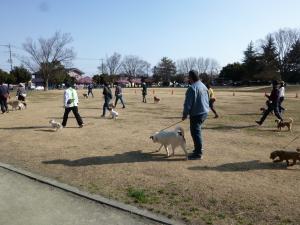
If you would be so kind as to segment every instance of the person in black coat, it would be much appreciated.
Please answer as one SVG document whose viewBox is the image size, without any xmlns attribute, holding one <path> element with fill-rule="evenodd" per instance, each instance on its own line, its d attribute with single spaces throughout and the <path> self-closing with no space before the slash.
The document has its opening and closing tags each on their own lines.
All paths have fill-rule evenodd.
<svg viewBox="0 0 300 225">
<path fill-rule="evenodd" d="M 106 112 L 106 108 L 107 109 L 109 108 L 109 104 L 112 98 L 112 93 L 110 88 L 108 84 L 105 81 L 103 89 L 104 102 L 103 107 L 103 112 L 101 116 L 101 117 L 105 117 Z"/>
</svg>

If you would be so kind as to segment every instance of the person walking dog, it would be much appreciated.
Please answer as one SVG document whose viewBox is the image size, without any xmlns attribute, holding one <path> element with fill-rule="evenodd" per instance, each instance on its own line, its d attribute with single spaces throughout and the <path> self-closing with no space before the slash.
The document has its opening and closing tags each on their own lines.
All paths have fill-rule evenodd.
<svg viewBox="0 0 300 225">
<path fill-rule="evenodd" d="M 277 87 L 278 83 L 275 79 L 272 83 L 273 88 L 270 95 L 265 95 L 268 99 L 269 101 L 267 110 L 264 113 L 262 117 L 259 121 L 257 121 L 255 122 L 259 125 L 262 125 L 267 116 L 273 111 L 274 111 L 276 117 L 281 121 L 283 121 L 283 120 L 279 112 L 279 91 Z"/>
<path fill-rule="evenodd" d="M 9 91 L 8 86 L 4 85 L 2 81 L 0 83 L 0 103 L 2 114 L 6 113 L 4 112 L 8 113 L 9 111 L 8 112 L 7 100 L 9 97 Z"/>
<path fill-rule="evenodd" d="M 214 103 L 216 100 L 215 95 L 214 97 L 214 92 L 210 85 L 211 84 L 207 84 L 206 87 L 208 88 L 209 102 L 209 106 L 212 112 L 213 112 L 215 116 L 214 118 L 218 118 L 219 116 L 216 111 L 214 107 Z"/>
<path fill-rule="evenodd" d="M 282 81 L 280 82 L 279 93 L 279 113 L 282 114 L 282 113 L 285 109 L 286 108 L 282 107 L 282 102 L 284 101 L 285 93 L 285 85 L 284 81 Z"/>
<path fill-rule="evenodd" d="M 147 86 L 145 82 L 143 82 L 142 85 L 142 93 L 143 101 L 142 99 L 143 103 L 147 103 L 146 99 L 147 91 Z"/>
<path fill-rule="evenodd" d="M 197 72 L 192 69 L 189 73 L 189 81 L 191 85 L 186 92 L 183 111 L 182 120 L 186 120 L 189 114 L 190 120 L 190 130 L 191 134 L 194 144 L 194 148 L 193 152 L 188 157 L 189 160 L 195 160 L 203 158 L 203 143 L 201 135 L 201 126 L 207 117 L 209 110 L 209 100 L 207 87 L 201 82 L 199 76 Z"/>
<path fill-rule="evenodd" d="M 64 92 L 64 104 L 65 110 L 63 118 L 62 126 L 65 127 L 67 123 L 69 113 L 72 111 L 75 117 L 80 128 L 81 128 L 85 125 L 84 124 L 80 115 L 78 111 L 78 96 L 76 90 L 71 87 L 71 84 L 67 83 L 65 85 L 67 89 Z"/>
<path fill-rule="evenodd" d="M 119 99 L 120 99 L 121 102 L 123 106 L 124 109 L 125 107 L 125 105 L 123 99 L 123 95 L 121 86 L 118 84 L 115 89 L 115 104 L 114 104 L 116 108 L 116 106 Z"/>
<path fill-rule="evenodd" d="M 103 92 L 104 100 L 103 108 L 103 112 L 101 116 L 101 117 L 105 117 L 106 112 L 106 108 L 108 111 L 109 107 L 109 104 L 112 98 L 112 93 L 110 88 L 107 82 L 104 82 Z"/>
</svg>

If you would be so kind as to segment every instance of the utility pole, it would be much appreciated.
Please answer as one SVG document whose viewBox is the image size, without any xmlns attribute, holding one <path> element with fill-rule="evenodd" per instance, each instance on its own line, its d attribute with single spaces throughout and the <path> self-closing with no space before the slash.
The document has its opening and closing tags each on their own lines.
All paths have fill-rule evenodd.
<svg viewBox="0 0 300 225">
<path fill-rule="evenodd" d="M 12 58 L 11 49 L 11 45 L 10 44 L 8 45 L 10 58 L 9 60 L 11 69 L 11 72 L 13 70 L 12 63 Z"/>
<path fill-rule="evenodd" d="M 104 67 L 103 60 L 105 59 L 102 58 L 98 60 L 101 60 L 101 72 L 103 76 L 104 70 L 103 65 Z"/>
<path fill-rule="evenodd" d="M 12 59 L 11 46 L 10 44 L 6 45 L 0 45 L 0 46 L 7 47 L 8 47 L 9 51 L 9 58 L 8 63 L 9 61 L 10 65 L 11 70 L 9 71 L 12 71 Z"/>
</svg>

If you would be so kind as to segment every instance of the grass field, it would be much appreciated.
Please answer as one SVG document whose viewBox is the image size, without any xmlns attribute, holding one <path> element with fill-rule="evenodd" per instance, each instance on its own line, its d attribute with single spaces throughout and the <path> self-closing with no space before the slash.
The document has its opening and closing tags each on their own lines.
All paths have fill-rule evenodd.
<svg viewBox="0 0 300 225">
<path fill-rule="evenodd" d="M 203 126 L 204 150 L 204 159 L 200 161 L 185 161 L 183 152 L 180 148 L 176 149 L 175 157 L 165 158 L 165 152 L 151 153 L 160 147 L 149 139 L 150 135 L 180 120 L 185 89 L 174 89 L 174 95 L 171 94 L 171 89 L 149 89 L 148 104 L 142 103 L 141 89 L 124 89 L 124 98 L 126 102 L 126 109 L 121 109 L 120 102 L 117 108 L 120 117 L 115 121 L 107 118 L 101 118 L 103 99 L 100 90 L 94 90 L 95 97 L 84 100 L 82 96 L 83 90 L 79 90 L 80 100 L 79 111 L 86 125 L 83 129 L 79 129 L 73 116 L 70 117 L 66 128 L 58 132 L 53 132 L 48 123 L 51 118 L 61 122 L 64 110 L 62 106 L 63 91 L 35 92 L 28 93 L 28 109 L 0 115 L 0 161 L 18 166 L 30 171 L 50 177 L 90 192 L 95 193 L 127 203 L 136 205 L 172 218 L 184 220 L 187 224 L 216 224 L 275 225 L 300 224 L 300 164 L 287 168 L 284 163 L 273 164 L 269 158 L 270 152 L 282 148 L 300 134 L 300 99 L 295 97 L 295 93 L 300 91 L 299 85 L 288 92 L 284 105 L 287 109 L 283 118 L 293 117 L 294 121 L 293 132 L 277 132 L 274 121 L 275 117 L 271 114 L 260 128 L 253 122 L 261 117 L 259 108 L 265 105 L 264 91 L 268 89 L 215 89 L 217 99 L 215 106 L 221 117 L 215 120 L 211 113 Z M 187 146 L 189 151 L 193 149 L 188 120 L 180 124 L 186 131 Z M 293 150 L 300 146 L 300 137 L 286 148 Z M 160 104 L 153 104 L 153 91 L 161 98 Z"/>
</svg>

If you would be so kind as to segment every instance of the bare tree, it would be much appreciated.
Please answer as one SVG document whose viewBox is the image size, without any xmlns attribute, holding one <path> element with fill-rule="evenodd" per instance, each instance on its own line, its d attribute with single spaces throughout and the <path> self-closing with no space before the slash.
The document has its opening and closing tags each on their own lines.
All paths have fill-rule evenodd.
<svg viewBox="0 0 300 225">
<path fill-rule="evenodd" d="M 220 66 L 217 60 L 216 60 L 212 58 L 208 60 L 210 61 L 208 68 L 207 73 L 212 76 L 214 76 L 218 75 L 220 67 Z"/>
<path fill-rule="evenodd" d="M 199 74 L 205 73 L 206 72 L 205 63 L 205 58 L 203 57 L 199 57 L 197 60 L 196 66 Z"/>
<path fill-rule="evenodd" d="M 124 73 L 131 77 L 135 77 L 138 75 L 144 75 L 148 72 L 146 72 L 149 67 L 150 64 L 147 62 L 141 59 L 137 56 L 129 55 L 130 56 L 125 56 L 122 62 L 122 68 Z"/>
<path fill-rule="evenodd" d="M 109 57 L 106 57 L 106 65 L 108 69 L 109 73 L 109 75 L 116 75 L 121 66 L 121 55 L 115 52 L 114 54 Z"/>
<path fill-rule="evenodd" d="M 186 74 L 191 70 L 197 69 L 197 59 L 194 57 L 191 57 L 183 59 L 177 61 L 176 66 L 179 73 Z"/>
<path fill-rule="evenodd" d="M 104 63 L 102 61 L 99 67 L 97 67 L 99 71 L 100 74 L 108 74 L 108 72 L 107 65 Z"/>
<path fill-rule="evenodd" d="M 272 34 L 273 37 L 275 41 L 276 47 L 278 52 L 280 67 L 281 73 L 284 73 L 286 68 L 286 65 L 285 60 L 287 55 L 290 51 L 293 44 L 297 42 L 296 41 L 300 39 L 300 32 L 298 29 L 294 29 L 286 28 L 285 29 L 281 29 L 278 31 Z"/>
<path fill-rule="evenodd" d="M 23 45 L 24 50 L 29 54 L 29 57 L 23 57 L 22 62 L 33 72 L 40 72 L 45 84 L 44 89 L 46 92 L 48 89 L 48 84 L 49 78 L 52 74 L 52 72 L 56 69 L 56 65 L 67 65 L 71 63 L 72 59 L 74 59 L 75 55 L 72 48 L 66 48 L 66 44 L 67 45 L 72 42 L 72 38 L 71 38 L 70 34 L 65 34 L 67 33 L 61 34 L 60 32 L 56 32 L 50 39 L 39 38 L 37 43 L 31 39 L 27 39 L 27 40 Z"/>
</svg>

